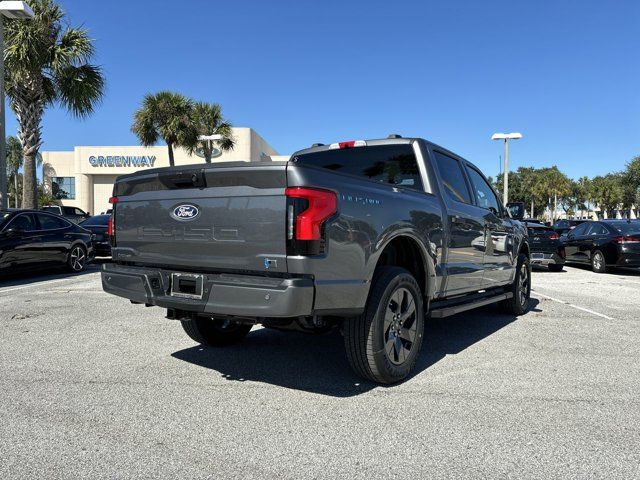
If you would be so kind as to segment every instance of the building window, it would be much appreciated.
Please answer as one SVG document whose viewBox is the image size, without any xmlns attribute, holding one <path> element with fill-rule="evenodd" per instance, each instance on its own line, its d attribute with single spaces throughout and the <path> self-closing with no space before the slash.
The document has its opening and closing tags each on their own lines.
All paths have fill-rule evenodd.
<svg viewBox="0 0 640 480">
<path fill-rule="evenodd" d="M 52 177 L 52 195 L 57 199 L 66 199 L 75 200 L 75 177 Z"/>
</svg>

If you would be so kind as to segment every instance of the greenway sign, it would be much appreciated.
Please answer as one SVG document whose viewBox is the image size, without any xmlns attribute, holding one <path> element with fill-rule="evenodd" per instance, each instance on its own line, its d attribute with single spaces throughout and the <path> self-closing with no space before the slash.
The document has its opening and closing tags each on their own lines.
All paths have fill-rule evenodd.
<svg viewBox="0 0 640 480">
<path fill-rule="evenodd" d="M 156 160 L 156 156 L 89 156 L 88 161 L 92 167 L 153 167 Z"/>
</svg>

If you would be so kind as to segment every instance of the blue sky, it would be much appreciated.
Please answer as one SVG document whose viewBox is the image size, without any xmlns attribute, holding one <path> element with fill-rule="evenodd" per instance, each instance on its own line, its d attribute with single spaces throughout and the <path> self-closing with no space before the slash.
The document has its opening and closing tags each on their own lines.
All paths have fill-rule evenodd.
<svg viewBox="0 0 640 480">
<path fill-rule="evenodd" d="M 462 1 L 279 1 L 220 2 L 200 0 L 172 1 L 112 1 L 60 0 L 72 24 L 84 24 L 96 41 L 98 64 L 102 65 L 109 80 L 105 101 L 87 121 L 78 121 L 59 109 L 48 110 L 44 120 L 44 150 L 65 150 L 77 145 L 121 145 L 138 144 L 130 129 L 132 117 L 144 94 L 168 88 L 199 99 L 222 103 L 224 114 L 237 126 L 253 127 L 283 155 L 317 142 L 383 137 L 390 133 L 427 138 L 456 152 L 479 165 L 489 176 L 498 173 L 502 145 L 488 138 L 496 131 L 521 131 L 525 137 L 511 145 L 511 167 L 557 165 L 572 177 L 601 174 L 624 168 L 625 163 L 640 152 L 640 61 L 640 2 L 633 0 L 606 2 L 592 0 Z M 15 134 L 16 122 L 9 114 L 7 134 Z"/>
</svg>

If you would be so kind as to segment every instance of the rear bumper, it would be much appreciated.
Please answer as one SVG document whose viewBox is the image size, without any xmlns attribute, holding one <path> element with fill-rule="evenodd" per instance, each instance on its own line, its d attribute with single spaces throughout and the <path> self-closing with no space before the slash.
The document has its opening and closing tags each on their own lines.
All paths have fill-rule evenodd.
<svg viewBox="0 0 640 480">
<path fill-rule="evenodd" d="M 618 259 L 615 265 L 621 267 L 640 267 L 640 253 L 634 253 L 626 252 L 619 255 Z"/>
<path fill-rule="evenodd" d="M 180 272 L 155 268 L 133 267 L 111 264 L 104 264 L 102 274 L 103 289 L 107 292 L 133 301 L 161 307 L 215 315 L 224 315 L 246 317 L 294 317 L 311 315 L 313 310 L 314 288 L 313 280 L 306 278 L 278 278 L 244 275 L 220 274 L 204 274 L 204 286 L 202 299 L 176 297 L 169 294 L 171 290 L 171 274 Z"/>
<path fill-rule="evenodd" d="M 564 265 L 565 259 L 556 253 L 546 253 L 532 252 L 530 261 L 532 265 L 539 265 L 546 266 L 552 264 Z"/>
</svg>

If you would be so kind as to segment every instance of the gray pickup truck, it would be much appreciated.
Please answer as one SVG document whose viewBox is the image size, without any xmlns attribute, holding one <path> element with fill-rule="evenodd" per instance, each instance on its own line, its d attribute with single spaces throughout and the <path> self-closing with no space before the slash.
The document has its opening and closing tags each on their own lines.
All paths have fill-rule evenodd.
<svg viewBox="0 0 640 480">
<path fill-rule="evenodd" d="M 112 228 L 113 262 L 103 266 L 102 281 L 104 290 L 137 303 L 167 308 L 167 318 L 179 320 L 187 333 L 196 343 L 221 347 L 242 340 L 256 323 L 268 328 L 319 333 L 338 327 L 343 334 L 348 361 L 360 376 L 384 384 L 401 381 L 412 371 L 421 348 L 426 317 L 440 318 L 496 302 L 509 314 L 520 315 L 528 310 L 530 291 L 530 257 L 526 229 L 510 216 L 479 169 L 456 154 L 422 139 L 393 135 L 386 139 L 320 144 L 293 154 L 289 161 L 266 163 L 225 163 L 154 169 L 119 177 L 114 185 Z"/>
</svg>

